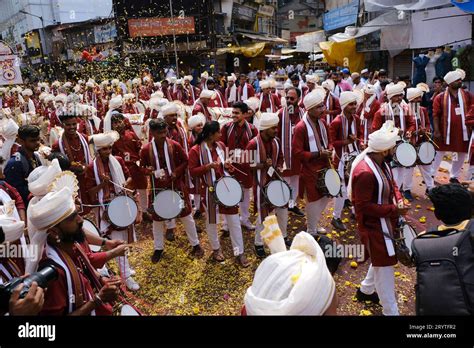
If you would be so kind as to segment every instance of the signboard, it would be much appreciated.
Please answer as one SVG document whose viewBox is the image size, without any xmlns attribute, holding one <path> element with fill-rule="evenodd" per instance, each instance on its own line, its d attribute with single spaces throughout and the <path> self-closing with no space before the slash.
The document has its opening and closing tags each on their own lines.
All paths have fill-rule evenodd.
<svg viewBox="0 0 474 348">
<path fill-rule="evenodd" d="M 357 52 L 362 52 L 379 51 L 381 46 L 380 42 L 381 32 L 382 31 L 378 30 L 363 36 L 359 37 L 356 38 L 356 48 Z"/>
<path fill-rule="evenodd" d="M 275 8 L 273 6 L 267 5 L 260 5 L 258 12 L 259 15 L 270 17 L 273 17 L 274 15 Z"/>
<path fill-rule="evenodd" d="M 140 37 L 148 37 L 174 35 L 195 34 L 195 28 L 194 17 L 184 17 L 182 18 L 176 17 L 172 19 L 171 18 L 149 17 L 151 18 L 131 19 L 128 20 L 129 34 L 131 38 Z"/>
<path fill-rule="evenodd" d="M 42 53 L 40 37 L 39 32 L 35 30 L 25 34 L 25 43 L 27 51 L 28 56 L 33 60 L 37 60 L 41 58 L 42 57 Z"/>
<path fill-rule="evenodd" d="M 6 44 L 4 42 L 0 41 L 0 55 L 8 55 L 13 53 L 10 47 Z"/>
<path fill-rule="evenodd" d="M 20 68 L 19 59 L 16 55 L 0 55 L 0 85 L 4 85 L 23 84 Z"/>
<path fill-rule="evenodd" d="M 238 4 L 239 3 L 234 3 L 233 6 L 233 10 L 232 15 L 238 19 L 253 22 L 255 21 L 255 17 L 257 12 L 254 8 Z"/>
<path fill-rule="evenodd" d="M 354 25 L 357 20 L 359 5 L 359 0 L 352 0 L 349 4 L 344 6 L 333 9 L 324 14 L 324 30 L 329 31 L 350 25 Z"/>
<path fill-rule="evenodd" d="M 102 25 L 98 25 L 94 26 L 94 29 L 95 43 L 99 44 L 100 43 L 104 43 L 114 41 L 114 40 L 117 36 L 117 32 L 116 27 L 114 22 L 113 22 Z"/>
</svg>

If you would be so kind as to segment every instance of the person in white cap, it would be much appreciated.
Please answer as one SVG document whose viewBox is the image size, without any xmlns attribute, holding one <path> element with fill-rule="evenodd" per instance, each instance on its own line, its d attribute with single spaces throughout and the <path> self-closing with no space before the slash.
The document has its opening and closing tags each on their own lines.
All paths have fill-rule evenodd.
<svg viewBox="0 0 474 348">
<path fill-rule="evenodd" d="M 206 90 L 207 88 L 207 81 L 209 78 L 209 73 L 206 71 L 204 71 L 200 76 L 200 80 L 199 87 L 201 91 Z"/>
<path fill-rule="evenodd" d="M 319 177 L 318 172 L 324 169 L 330 168 L 330 159 L 332 154 L 332 150 L 329 138 L 329 129 L 324 120 L 325 111 L 324 92 L 318 89 L 308 94 L 304 99 L 304 103 L 306 111 L 301 122 L 296 125 L 293 136 L 292 146 L 294 157 L 298 159 L 302 165 L 300 176 L 299 196 L 306 201 L 306 210 L 307 232 L 315 236 L 319 230 L 318 226 L 322 213 L 328 204 L 330 199 L 317 190 L 316 183 Z M 321 232 L 325 231 L 321 228 Z"/>
<path fill-rule="evenodd" d="M 361 77 L 359 73 L 355 72 L 351 74 L 351 78 L 353 83 L 352 90 L 363 90 L 365 83 L 361 81 Z"/>
<path fill-rule="evenodd" d="M 183 103 L 185 106 L 188 102 L 189 98 L 187 90 L 184 87 L 183 83 L 184 83 L 182 79 L 177 79 L 176 82 L 175 87 L 176 85 L 176 90 L 172 93 L 172 97 L 174 101 L 179 101 Z"/>
<path fill-rule="evenodd" d="M 112 200 L 114 196 L 122 194 L 124 190 L 132 188 L 132 179 L 123 159 L 117 156 L 112 156 L 112 148 L 114 143 L 119 139 L 120 135 L 115 131 L 93 135 L 91 139 L 97 153 L 96 158 L 87 167 L 85 176 L 86 178 L 86 187 L 90 202 L 98 207 L 93 209 L 96 216 L 96 221 L 101 234 L 109 236 L 113 239 L 124 240 L 130 243 L 134 242 L 133 226 L 129 226 L 125 229 L 117 230 L 108 221 L 105 216 L 106 210 L 106 205 Z M 131 276 L 130 265 L 127 256 L 122 256 L 117 258 L 120 273 L 125 282 L 128 289 L 135 291 L 140 288 L 138 284 Z M 140 225 L 142 218 L 140 208 L 135 223 Z"/>
<path fill-rule="evenodd" d="M 206 121 L 210 121 L 212 120 L 212 116 L 208 109 L 211 105 L 210 103 L 213 98 L 215 98 L 215 92 L 207 89 L 201 91 L 200 96 L 196 102 L 193 107 L 192 114 L 195 115 L 199 113 L 203 113 L 206 117 Z"/>
<path fill-rule="evenodd" d="M 306 78 L 306 84 L 307 88 L 302 91 L 302 96 L 300 105 L 303 106 L 303 100 L 306 95 L 312 91 L 313 91 L 319 81 L 319 76 L 317 75 L 306 75 L 305 80 Z"/>
<path fill-rule="evenodd" d="M 34 115 L 36 115 L 36 108 L 34 103 L 32 99 L 33 93 L 31 89 L 26 89 L 21 92 L 23 98 L 23 102 L 20 108 L 23 113 L 28 113 L 33 116 Z"/>
<path fill-rule="evenodd" d="M 450 182 L 458 183 L 460 178 L 463 164 L 469 148 L 469 140 L 470 134 L 466 122 L 467 115 L 473 99 L 471 93 L 462 89 L 462 82 L 466 75 L 463 70 L 457 69 L 446 74 L 444 79 L 448 87 L 445 92 L 435 97 L 433 104 L 434 140 L 439 147 L 435 161 L 433 163 L 433 173 L 435 175 L 443 158 L 447 151 L 453 152 L 453 163 L 450 172 Z"/>
<path fill-rule="evenodd" d="M 370 257 L 371 263 L 366 276 L 356 294 L 356 298 L 360 301 L 380 302 L 383 308 L 383 315 L 398 315 L 397 298 L 395 294 L 395 286 L 394 265 L 398 263 L 392 238 L 397 237 L 395 228 L 400 215 L 406 215 L 409 208 L 404 206 L 402 196 L 394 182 L 392 172 L 387 161 L 391 156 L 396 143 L 400 140 L 399 129 L 394 127 L 393 121 L 389 120 L 378 130 L 372 133 L 369 137 L 368 147 L 353 161 L 348 187 L 348 196 L 354 205 L 357 222 L 359 236 L 366 249 L 365 258 Z"/>
<path fill-rule="evenodd" d="M 212 78 L 208 78 L 206 83 L 208 91 L 214 92 L 215 97 L 210 101 L 210 106 L 212 107 L 227 108 L 228 104 L 222 93 L 219 89 L 217 81 Z"/>
<path fill-rule="evenodd" d="M 367 145 L 368 137 L 372 130 L 372 124 L 375 113 L 380 109 L 380 103 L 377 99 L 375 88 L 372 84 L 366 84 L 363 89 L 364 98 L 362 103 L 358 107 L 356 114 L 359 115 L 361 123 L 362 131 L 362 141 L 364 145 Z"/>
<path fill-rule="evenodd" d="M 258 131 L 256 127 L 246 121 L 248 106 L 242 102 L 237 102 L 233 104 L 232 117 L 232 122 L 225 124 L 221 129 L 221 136 L 220 141 L 226 146 L 227 150 L 232 152 L 234 157 L 234 162 L 233 164 L 236 169 L 233 176 L 239 181 L 242 186 L 244 193 L 243 201 L 239 204 L 240 212 L 241 224 L 250 231 L 256 228 L 250 221 L 250 211 L 249 213 L 251 193 L 253 182 L 252 174 L 248 167 L 244 164 L 244 152 L 250 140 L 258 135 Z"/>
<path fill-rule="evenodd" d="M 248 78 L 245 74 L 241 73 L 239 76 L 239 85 L 237 91 L 237 101 L 241 101 L 244 102 L 250 98 L 255 96 L 255 91 L 252 85 L 248 82 Z"/>
<path fill-rule="evenodd" d="M 370 76 L 369 70 L 367 68 L 363 68 L 360 73 L 361 81 L 362 83 L 366 84 L 370 82 L 369 80 Z"/>
<path fill-rule="evenodd" d="M 96 90 L 95 83 L 92 81 L 87 81 L 86 84 L 86 89 L 84 93 L 84 102 L 89 105 L 94 106 L 96 109 L 98 106 L 98 99 L 101 97 L 98 97 L 97 88 Z"/>
<path fill-rule="evenodd" d="M 201 133 L 206 121 L 204 114 L 200 113 L 192 116 L 188 119 L 188 128 L 190 132 L 188 140 L 188 144 L 192 147 L 195 143 L 198 135 Z M 202 213 L 203 209 L 201 199 L 200 189 L 201 187 L 201 179 L 198 177 L 192 177 L 193 185 L 194 187 L 190 189 L 190 192 L 193 196 L 195 211 L 194 216 L 193 214 L 194 219 L 198 219 L 202 217 Z"/>
<path fill-rule="evenodd" d="M 280 101 L 276 95 L 272 93 L 271 88 L 271 84 L 270 80 L 262 80 L 259 84 L 261 91 L 256 97 L 260 100 L 260 104 L 257 112 L 269 112 L 273 113 L 277 112 L 281 105 Z"/>
<path fill-rule="evenodd" d="M 423 142 L 430 141 L 430 123 L 428 113 L 426 108 L 421 106 L 422 98 L 424 93 L 430 89 L 427 84 L 418 84 L 416 88 L 407 88 L 407 98 L 409 111 L 415 122 L 415 131 L 412 137 L 412 142 L 415 146 L 419 146 Z M 404 197 L 411 202 L 414 200 L 411 191 L 413 184 L 414 171 L 415 167 L 407 168 L 407 172 L 404 178 L 403 185 L 403 193 Z M 426 188 L 426 194 L 434 187 L 434 179 L 431 173 L 431 165 L 420 165 L 419 163 L 418 168 L 423 178 Z"/>
<path fill-rule="evenodd" d="M 173 101 L 172 94 L 172 89 L 170 88 L 170 84 L 168 80 L 169 79 L 165 79 L 161 81 L 161 91 L 162 91 L 165 98 L 169 101 Z"/>
<path fill-rule="evenodd" d="M 409 111 L 408 106 L 403 100 L 405 84 L 404 82 L 400 82 L 396 84 L 391 83 L 387 85 L 385 89 L 386 94 L 389 101 L 382 104 L 379 110 L 375 113 L 373 122 L 372 123 L 372 131 L 379 130 L 386 121 L 390 120 L 394 121 L 394 125 L 401 131 L 403 137 L 407 139 L 411 138 L 412 134 L 415 130 L 415 122 L 413 117 Z M 404 179 L 408 172 L 409 169 L 395 163 L 392 169 L 396 184 L 401 190 Z"/>
<path fill-rule="evenodd" d="M 244 267 L 248 267 L 250 264 L 244 254 L 244 246 L 240 221 L 237 206 L 233 207 L 226 207 L 218 203 L 213 193 L 215 182 L 228 173 L 233 171 L 228 154 L 225 150 L 225 145 L 218 140 L 221 136 L 219 123 L 216 121 L 206 122 L 202 132 L 198 136 L 196 143 L 191 149 L 189 153 L 189 168 L 192 177 L 200 176 L 203 183 L 201 190 L 203 198 L 203 204 L 206 209 L 206 230 L 208 234 L 210 244 L 213 250 L 213 259 L 219 262 L 226 260 L 222 252 L 217 231 L 217 226 L 219 213 L 223 215 L 227 223 L 229 230 L 233 251 L 238 263 Z"/>
<path fill-rule="evenodd" d="M 326 122 L 328 125 L 332 122 L 335 117 L 341 113 L 341 109 L 339 101 L 339 98 L 334 95 L 333 92 L 335 84 L 333 80 L 328 79 L 323 82 L 321 86 L 326 90 L 325 100 L 325 104 L 326 108 L 325 115 Z"/>
<path fill-rule="evenodd" d="M 53 144 L 52 149 L 53 152 L 60 152 L 66 155 L 71 164 L 70 170 L 75 174 L 79 182 L 80 197 L 83 205 L 87 205 L 88 201 L 89 201 L 85 184 L 85 174 L 86 166 L 92 162 L 92 157 L 90 153 L 88 142 L 85 136 L 77 131 L 78 123 L 78 117 L 71 112 L 67 112 L 60 116 L 61 126 L 63 127 L 64 131 L 60 138 Z M 89 212 L 90 208 L 83 206 L 84 213 Z"/>
<path fill-rule="evenodd" d="M 42 115 L 45 119 L 49 121 L 49 130 L 53 127 L 59 126 L 60 122 L 58 116 L 58 111 L 55 105 L 54 100 L 55 99 L 54 95 L 50 94 L 46 96 L 44 100 L 45 106 L 43 110 Z"/>
<path fill-rule="evenodd" d="M 304 113 L 304 109 L 299 103 L 301 92 L 302 91 L 292 86 L 287 89 L 285 98 L 286 102 L 286 106 L 278 110 L 279 124 L 279 132 L 278 136 L 281 142 L 283 157 L 284 161 L 283 168 L 283 176 L 292 190 L 291 194 L 292 194 L 288 210 L 297 216 L 303 217 L 304 214 L 297 205 L 297 200 L 299 188 L 299 176 L 301 169 L 301 162 L 293 155 L 292 146 L 294 131 L 297 124 L 302 120 Z"/>
<path fill-rule="evenodd" d="M 261 113 L 258 110 L 260 103 L 259 99 L 255 97 L 252 97 L 243 102 L 248 105 L 248 110 L 246 118 L 248 122 L 256 126 L 258 125 L 258 121 Z"/>
<path fill-rule="evenodd" d="M 323 251 L 313 237 L 305 232 L 301 232 L 296 235 L 288 252 L 283 244 L 281 231 L 275 230 L 269 243 L 266 239 L 268 245 L 279 243 L 282 247 L 272 251 L 272 255 L 263 260 L 257 269 L 251 286 L 247 289 L 244 299 L 245 306 L 241 314 L 250 315 L 285 315 L 289 316 L 300 315 L 310 316 L 331 315 L 337 315 L 338 301 L 335 282 L 327 268 Z"/>
<path fill-rule="evenodd" d="M 141 113 L 138 107 L 137 102 L 136 95 L 132 93 L 128 93 L 130 94 L 125 94 L 123 98 L 124 103 L 122 109 L 123 113 L 126 114 L 139 114 Z"/>
<path fill-rule="evenodd" d="M 117 298 L 120 280 L 113 279 L 99 278 L 84 249 L 85 234 L 82 228 L 83 220 L 78 213 L 75 206 L 72 192 L 69 187 L 65 187 L 59 191 L 49 193 L 31 208 L 31 221 L 38 228 L 40 233 L 47 233 L 47 243 L 45 251 L 46 256 L 41 262 L 39 268 L 52 263 L 56 267 L 58 274 L 57 279 L 51 281 L 48 285 L 48 290 L 45 294 L 45 301 L 40 315 L 112 315 L 112 304 Z"/>
<path fill-rule="evenodd" d="M 109 107 L 107 112 L 103 120 L 102 121 L 102 125 L 101 129 L 105 132 L 108 132 L 112 130 L 111 123 L 111 117 L 112 113 L 117 112 L 121 113 L 122 112 L 123 104 L 123 98 L 121 95 L 114 97 L 109 101 Z"/>
<path fill-rule="evenodd" d="M 196 101 L 199 97 L 200 93 L 200 89 L 192 85 L 191 82 L 193 80 L 193 76 L 191 75 L 187 75 L 183 77 L 184 85 L 184 87 L 187 92 L 188 96 L 188 100 L 186 104 L 186 105 L 193 106 Z"/>
<path fill-rule="evenodd" d="M 267 200 L 262 190 L 271 180 L 279 178 L 276 174 L 269 175 L 269 170 L 277 170 L 281 175 L 283 164 L 283 157 L 281 149 L 281 145 L 277 137 L 279 120 L 278 115 L 274 113 L 262 113 L 259 125 L 259 134 L 249 142 L 246 148 L 247 152 L 255 153 L 254 162 L 250 164 L 253 176 L 254 211 L 258 212 L 257 219 L 257 225 L 255 229 L 255 252 L 258 257 L 263 258 L 266 256 L 261 235 L 259 234 L 264 230 L 263 223 L 264 219 L 275 210 L 279 225 L 287 244 L 289 244 L 287 236 L 288 211 L 287 207 L 274 207 Z"/>
<path fill-rule="evenodd" d="M 186 152 L 180 144 L 167 136 L 168 132 L 168 124 L 162 119 L 150 120 L 150 130 L 153 136 L 152 141 L 143 147 L 140 154 L 141 160 L 140 165 L 152 175 L 153 187 L 157 190 L 172 190 L 181 192 L 183 200 L 181 203 L 182 210 L 178 217 L 184 227 L 187 236 L 192 248 L 191 254 L 196 257 L 203 257 L 204 251 L 201 247 L 198 239 L 196 225 L 192 215 L 192 209 L 189 190 L 188 178 L 186 174 L 188 165 L 188 157 Z M 160 261 L 163 255 L 164 247 L 164 238 L 165 229 L 170 229 L 166 219 L 158 215 L 154 209 L 150 208 L 153 212 L 153 228 L 154 250 L 151 260 L 154 264 Z M 160 202 L 160 204 L 170 204 L 173 202 Z"/>
<path fill-rule="evenodd" d="M 335 198 L 335 202 L 333 214 L 333 218 L 331 222 L 332 226 L 338 230 L 342 231 L 346 231 L 346 227 L 342 221 L 341 216 L 347 196 L 346 188 L 351 160 L 361 152 L 361 145 L 360 141 L 361 137 L 360 131 L 361 127 L 359 118 L 356 114 L 358 95 L 354 92 L 349 92 L 345 91 L 341 93 L 339 100 L 342 109 L 342 113 L 336 117 L 330 125 L 330 135 L 331 143 L 335 150 L 335 156 L 334 165 L 337 169 L 339 175 L 342 179 L 342 185 L 341 196 Z"/>
<path fill-rule="evenodd" d="M 4 119 L 0 121 L 0 137 L 3 143 L 0 147 L 0 156 L 1 160 L 0 167 L 3 171 L 7 163 L 7 160 L 15 153 L 18 151 L 19 144 L 16 143 L 19 128 L 16 122 L 12 119 Z"/>
<path fill-rule="evenodd" d="M 227 77 L 227 87 L 225 90 L 224 97 L 225 95 L 225 100 L 227 101 L 228 105 L 231 105 L 238 100 L 237 97 L 237 88 L 236 84 L 237 78 L 233 72 L 231 75 Z"/>
</svg>

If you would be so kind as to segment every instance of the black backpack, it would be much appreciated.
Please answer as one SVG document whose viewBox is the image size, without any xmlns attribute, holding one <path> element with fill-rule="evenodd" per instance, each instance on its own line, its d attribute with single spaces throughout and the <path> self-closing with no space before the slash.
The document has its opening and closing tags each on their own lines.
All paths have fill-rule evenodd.
<svg viewBox="0 0 474 348">
<path fill-rule="evenodd" d="M 470 220 L 465 230 L 448 229 L 443 231 L 433 230 L 420 235 L 412 241 L 412 250 L 417 272 L 416 297 L 416 315 L 474 315 L 474 220 Z"/>
</svg>

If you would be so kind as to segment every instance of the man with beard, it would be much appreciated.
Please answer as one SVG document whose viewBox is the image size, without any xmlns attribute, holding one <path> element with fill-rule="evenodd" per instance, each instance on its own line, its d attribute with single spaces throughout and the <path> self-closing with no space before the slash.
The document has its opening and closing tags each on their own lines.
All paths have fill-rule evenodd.
<svg viewBox="0 0 474 348">
<path fill-rule="evenodd" d="M 7 163 L 4 171 L 6 182 L 15 188 L 21 196 L 26 206 L 29 200 L 29 192 L 27 179 L 30 173 L 37 167 L 41 165 L 41 161 L 39 157 L 35 152 L 39 149 L 40 141 L 40 129 L 36 126 L 30 125 L 26 125 L 18 128 L 18 138 L 21 146 L 20 150 L 11 157 Z"/>
<path fill-rule="evenodd" d="M 300 90 L 294 87 L 290 87 L 286 94 L 286 106 L 280 109 L 277 114 L 279 118 L 279 139 L 281 140 L 282 152 L 284 161 L 283 168 L 283 176 L 292 190 L 291 201 L 287 210 L 300 217 L 304 216 L 304 214 L 298 207 L 296 203 L 299 189 L 299 176 L 301 169 L 301 162 L 293 155 L 292 144 L 295 127 L 301 120 L 304 114 L 304 110 L 297 105 L 301 94 Z"/>
<path fill-rule="evenodd" d="M 415 124 L 414 119 L 410 112 L 409 112 L 407 104 L 403 100 L 405 84 L 406 83 L 400 82 L 396 84 L 390 83 L 385 90 L 387 97 L 389 101 L 381 105 L 380 109 L 375 113 L 372 125 L 372 131 L 379 130 L 387 120 L 391 120 L 394 122 L 394 126 L 400 130 L 402 136 L 407 139 L 411 138 L 412 134 L 415 130 Z M 399 189 L 402 185 L 406 174 L 409 175 L 409 169 L 398 164 L 394 164 L 392 168 L 394 179 Z"/>
<path fill-rule="evenodd" d="M 394 265 L 398 263 L 392 239 L 397 237 L 395 228 L 400 215 L 406 215 L 409 208 L 403 206 L 403 199 L 393 179 L 390 167 L 387 162 L 393 153 L 393 149 L 399 139 L 399 131 L 390 119 L 381 128 L 370 135 L 367 149 L 358 156 L 353 163 L 348 186 L 348 196 L 354 204 L 355 211 L 360 238 L 366 249 L 366 258 L 370 256 L 371 264 L 366 276 L 356 294 L 357 301 L 365 301 L 380 302 L 383 308 L 383 315 L 399 315 L 395 294 L 395 288 Z"/>
<path fill-rule="evenodd" d="M 83 219 L 78 213 L 74 204 L 73 194 L 69 187 L 64 187 L 60 191 L 48 193 L 45 197 L 32 206 L 30 219 L 41 233 L 47 233 L 47 244 L 45 250 L 45 257 L 40 264 L 40 268 L 49 264 L 55 264 L 58 274 L 58 278 L 51 281 L 45 294 L 45 301 L 40 315 L 73 315 L 77 316 L 94 315 L 112 315 L 112 304 L 117 298 L 120 280 L 114 279 L 99 278 L 96 268 L 102 266 L 98 264 L 92 265 L 86 254 L 88 246 L 85 242 L 85 235 L 82 229 Z"/>
<path fill-rule="evenodd" d="M 442 160 L 447 151 L 454 152 L 453 157 L 453 164 L 450 171 L 450 182 L 455 183 L 459 183 L 459 179 L 464 161 L 468 152 L 469 138 L 469 133 L 466 124 L 466 120 L 472 101 L 471 93 L 462 89 L 462 81 L 465 77 L 465 72 L 458 68 L 456 71 L 452 71 L 445 75 L 444 79 L 448 86 L 447 90 L 437 95 L 433 102 L 434 138 L 439 147 L 435 161 L 433 163 L 433 175 L 437 171 Z"/>
</svg>

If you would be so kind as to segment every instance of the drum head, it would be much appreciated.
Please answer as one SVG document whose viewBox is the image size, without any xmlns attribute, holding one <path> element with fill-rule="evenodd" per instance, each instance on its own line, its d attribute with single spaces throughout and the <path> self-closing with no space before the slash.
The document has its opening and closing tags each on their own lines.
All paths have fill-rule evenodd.
<svg viewBox="0 0 474 348">
<path fill-rule="evenodd" d="M 113 199 L 110 203 L 107 211 L 110 222 L 114 225 L 118 227 L 127 227 L 133 224 L 137 218 L 138 212 L 138 207 L 135 201 L 131 198 L 127 196 L 118 196 Z"/>
<path fill-rule="evenodd" d="M 333 169 L 328 169 L 325 173 L 325 179 L 324 179 L 326 187 L 330 195 L 335 197 L 336 196 L 340 193 L 341 189 L 341 180 L 339 176 L 337 171 Z"/>
<path fill-rule="evenodd" d="M 129 305 L 123 305 L 121 309 L 121 316 L 140 316 L 140 315 L 134 308 Z"/>
<path fill-rule="evenodd" d="M 83 230 L 86 230 L 100 237 L 100 233 L 98 229 L 92 221 L 86 218 L 84 218 L 83 225 Z M 91 250 L 94 252 L 96 252 L 100 251 L 101 247 L 96 245 L 89 245 Z"/>
<path fill-rule="evenodd" d="M 434 145 L 430 142 L 424 142 L 422 143 L 421 143 L 418 149 L 418 157 L 420 161 L 421 162 L 425 164 L 431 164 L 434 160 L 436 155 L 436 151 Z"/>
<path fill-rule="evenodd" d="M 284 182 L 280 180 L 274 180 L 267 185 L 266 194 L 270 203 L 276 207 L 282 207 L 289 203 L 290 197 L 290 189 L 288 185 Z"/>
<path fill-rule="evenodd" d="M 405 239 L 405 243 L 409 250 L 411 256 L 412 253 L 412 249 L 411 248 L 413 240 L 416 238 L 417 234 L 413 227 L 411 225 L 407 224 L 406 223 L 403 227 L 402 231 L 403 233 L 403 238 Z"/>
<path fill-rule="evenodd" d="M 215 186 L 215 193 L 217 198 L 222 205 L 229 207 L 233 207 L 238 205 L 242 199 L 243 194 L 241 185 L 237 180 L 229 176 L 225 176 L 218 180 Z"/>
<path fill-rule="evenodd" d="M 165 190 L 160 192 L 156 195 L 153 203 L 153 207 L 156 214 L 163 219 L 172 219 L 179 216 L 184 206 L 184 202 L 180 195 L 176 191 L 170 190 Z"/>
<path fill-rule="evenodd" d="M 417 157 L 416 149 L 410 144 L 405 142 L 403 142 L 398 145 L 396 149 L 396 159 L 399 164 L 405 167 L 411 167 L 416 163 Z"/>
</svg>

